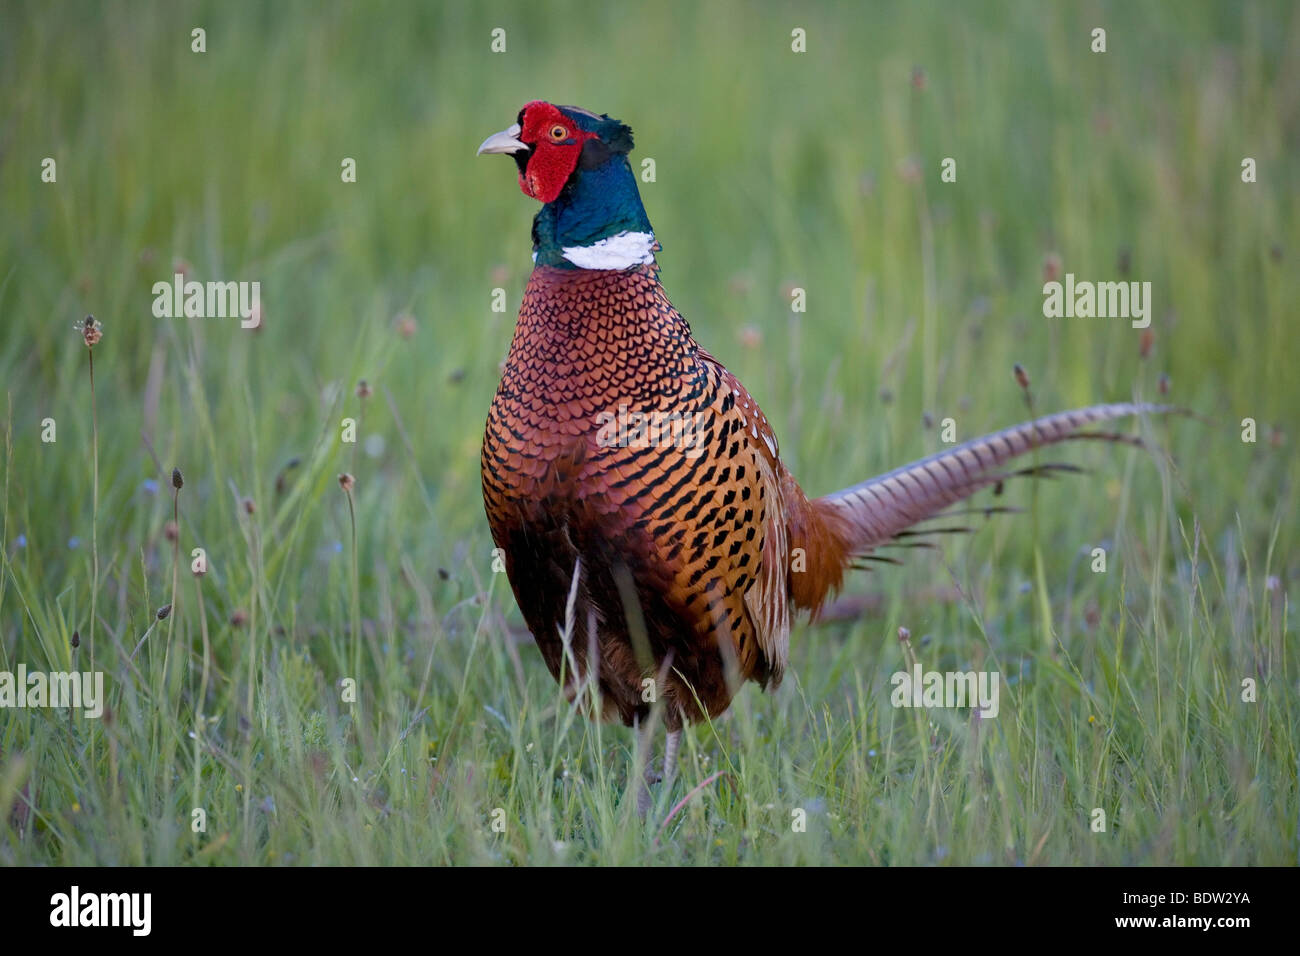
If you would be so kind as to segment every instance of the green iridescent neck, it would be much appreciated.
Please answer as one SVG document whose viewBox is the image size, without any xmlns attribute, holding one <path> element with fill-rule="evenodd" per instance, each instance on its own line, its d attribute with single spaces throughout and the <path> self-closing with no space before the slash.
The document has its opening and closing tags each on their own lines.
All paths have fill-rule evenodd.
<svg viewBox="0 0 1300 956">
<path fill-rule="evenodd" d="M 574 260 L 587 261 L 596 253 L 583 254 L 572 250 L 598 250 L 608 247 L 619 235 L 646 236 L 653 242 L 653 232 L 640 198 L 635 176 L 625 154 L 617 153 L 597 168 L 579 170 L 557 199 L 543 206 L 535 218 L 532 231 L 536 265 L 566 268 L 580 268 Z"/>
</svg>

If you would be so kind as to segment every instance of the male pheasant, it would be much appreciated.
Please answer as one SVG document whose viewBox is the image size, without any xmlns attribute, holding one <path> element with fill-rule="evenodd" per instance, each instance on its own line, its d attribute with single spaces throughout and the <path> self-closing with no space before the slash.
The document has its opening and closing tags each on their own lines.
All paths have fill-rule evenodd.
<svg viewBox="0 0 1300 956">
<path fill-rule="evenodd" d="M 664 775 L 671 778 L 683 723 L 722 714 L 745 679 L 775 687 L 786 668 L 792 611 L 816 613 L 856 560 L 954 503 L 1007 477 L 1003 464 L 1035 448 L 1078 437 L 1104 437 L 1080 429 L 1105 420 L 1161 409 L 1139 404 L 1100 405 L 1043 417 L 978 439 L 821 498 L 810 500 L 782 463 L 775 434 L 752 396 L 721 362 L 700 346 L 659 283 L 655 241 L 627 156 L 633 145 L 630 128 L 607 116 L 535 100 L 522 108 L 513 126 L 486 139 L 477 152 L 513 155 L 522 192 L 544 204 L 532 224 L 535 267 L 526 287 L 509 355 L 486 424 L 481 466 L 486 515 L 520 609 L 549 669 L 570 696 L 593 704 L 593 715 L 643 726 L 658 703 L 668 732 Z M 650 795 L 642 785 L 637 804 L 644 815 Z"/>
</svg>

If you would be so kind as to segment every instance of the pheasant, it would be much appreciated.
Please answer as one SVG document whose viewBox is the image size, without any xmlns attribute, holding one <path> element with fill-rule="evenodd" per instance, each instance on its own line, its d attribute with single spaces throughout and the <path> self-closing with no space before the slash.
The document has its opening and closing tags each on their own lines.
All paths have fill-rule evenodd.
<svg viewBox="0 0 1300 956">
<path fill-rule="evenodd" d="M 659 706 L 667 733 L 663 776 L 671 780 L 684 724 L 720 715 L 746 679 L 774 689 L 787 666 L 791 618 L 799 610 L 815 616 L 852 566 L 915 525 L 1012 474 L 1003 465 L 1030 450 L 1075 438 L 1128 439 L 1083 429 L 1098 422 L 1165 409 L 1138 403 L 1098 405 L 1046 416 L 988 435 L 820 498 L 809 499 L 781 460 L 777 437 L 753 397 L 722 363 L 701 346 L 660 285 L 656 242 L 627 156 L 634 144 L 630 128 L 606 115 L 535 100 L 524 107 L 511 127 L 486 139 L 477 153 L 512 155 L 522 192 L 543 204 L 532 225 L 534 260 L 504 370 L 487 419 L 480 466 L 486 513 L 518 605 L 551 674 L 593 717 L 641 728 L 641 760 L 648 762 L 652 710 Z M 651 798 L 644 782 L 637 793 L 642 817 Z"/>
</svg>

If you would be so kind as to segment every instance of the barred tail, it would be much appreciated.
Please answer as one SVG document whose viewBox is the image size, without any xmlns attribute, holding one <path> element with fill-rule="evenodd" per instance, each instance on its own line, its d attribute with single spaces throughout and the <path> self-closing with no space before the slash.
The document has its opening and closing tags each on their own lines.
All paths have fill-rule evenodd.
<svg viewBox="0 0 1300 956">
<path fill-rule="evenodd" d="M 1009 461 L 1037 448 L 1071 440 L 1084 439 L 1141 444 L 1135 437 L 1107 432 L 1080 431 L 1090 425 L 1133 415 L 1162 414 L 1179 411 L 1173 407 L 1143 403 L 1120 403 L 1093 406 L 1038 418 L 968 442 L 813 501 L 814 508 L 835 527 L 837 537 L 843 541 L 849 559 L 890 541 L 917 523 L 936 516 L 947 507 L 1013 475 L 1045 473 L 1071 469 L 1067 466 L 1050 465 L 1007 472 L 1001 467 Z"/>
</svg>

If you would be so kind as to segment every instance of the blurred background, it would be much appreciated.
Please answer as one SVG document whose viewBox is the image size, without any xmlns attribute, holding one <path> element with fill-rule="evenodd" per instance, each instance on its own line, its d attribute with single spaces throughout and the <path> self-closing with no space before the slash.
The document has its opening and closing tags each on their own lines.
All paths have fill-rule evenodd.
<svg viewBox="0 0 1300 956">
<path fill-rule="evenodd" d="M 641 185 L 668 293 L 702 342 L 750 387 L 776 429 L 786 461 L 810 493 L 824 493 L 941 448 L 937 423 L 951 416 L 962 440 L 1028 416 L 1012 363 L 1028 370 L 1038 412 L 1102 401 L 1164 398 L 1206 417 L 1159 431 L 1175 464 L 1166 484 L 1150 459 L 1082 450 L 1093 475 L 1043 485 L 1033 539 L 1019 517 L 997 522 L 961 555 L 1007 639 L 1034 650 L 1053 641 L 1024 624 L 1035 548 L 1054 594 L 1085 546 L 1123 534 L 1152 561 L 1195 519 L 1219 554 L 1244 553 L 1287 581 L 1294 570 L 1297 251 L 1299 247 L 1300 9 L 1292 2 L 1130 3 L 255 3 L 6 2 L 0 14 L 0 396 L 6 429 L 0 661 L 71 662 L 70 633 L 89 621 L 92 535 L 98 535 L 100 655 L 135 646 L 172 589 L 171 467 L 183 470 L 179 555 L 204 546 L 212 563 L 199 612 L 184 563 L 175 638 L 193 649 L 206 623 L 229 729 L 254 715 L 235 677 L 288 642 L 299 653 L 303 687 L 327 686 L 354 612 L 370 631 L 377 671 L 407 705 L 429 686 L 446 690 L 432 713 L 453 720 L 474 653 L 422 676 L 427 647 L 401 622 L 436 618 L 439 633 L 520 632 L 509 589 L 493 579 L 479 487 L 479 441 L 530 265 L 532 201 L 520 194 L 510 161 L 473 155 L 478 144 L 537 98 L 612 114 L 635 129 L 634 167 L 653 157 L 656 178 Z M 1089 280 L 1151 282 L 1151 339 L 1122 319 L 1044 319 L 1042 283 L 1066 271 Z M 954 624 L 915 599 L 954 582 L 937 558 L 850 585 L 883 601 L 883 617 L 842 635 L 853 654 L 875 653 L 898 619 Z M 262 328 L 244 331 L 236 319 L 156 319 L 151 288 L 178 270 L 199 281 L 261 281 Z M 104 325 L 94 356 L 99 488 L 92 533 L 92 406 L 87 350 L 73 324 L 92 312 Z M 795 663 L 835 688 L 844 660 L 796 636 Z M 194 689 L 196 660 L 159 655 L 157 675 L 177 682 L 175 714 Z M 548 684 L 530 643 L 518 646 L 529 688 Z M 337 474 L 354 472 L 357 551 Z M 70 801 L 87 782 L 71 771 L 48 779 Z M 7 747 L 35 747 L 45 732 L 25 724 Z M 356 446 L 337 440 L 344 416 L 359 420 Z M 1106 616 L 1112 583 L 1089 583 Z M 1258 443 L 1240 442 L 1244 417 L 1258 422 Z M 1056 613 L 1082 622 L 1087 595 Z M 793 288 L 806 290 L 807 312 L 790 312 Z M 1257 183 L 1241 182 L 1243 157 L 1257 163 Z M 956 182 L 939 180 L 944 158 L 956 159 Z M 356 183 L 340 181 L 344 158 L 356 160 Z M 1106 29 L 1106 53 L 1091 52 L 1095 27 Z M 57 442 L 40 441 L 45 418 L 57 422 Z M 503 681 L 515 681 L 518 661 L 503 655 Z M 41 181 L 46 157 L 56 160 L 57 182 Z M 791 51 L 794 29 L 806 31 L 806 53 Z M 506 290 L 506 312 L 491 310 L 495 288 Z"/>
<path fill-rule="evenodd" d="M 1295 404 L 1284 316 L 1294 297 L 1298 113 L 1297 18 L 1292 4 L 1137 5 L 927 4 L 535 4 L 51 4 L 6 4 L 0 37 L 3 320 L 0 373 L 16 405 L 16 436 L 34 431 L 46 413 L 73 428 L 85 412 L 84 356 L 70 323 L 92 312 L 106 324 L 99 372 L 105 401 L 106 471 L 122 481 L 104 492 L 112 508 L 156 468 L 136 438 L 144 417 L 163 463 L 205 457 L 249 492 L 268 491 L 247 452 L 287 459 L 311 445 L 323 427 L 322 389 L 366 378 L 389 389 L 408 419 L 415 459 L 403 463 L 386 402 L 373 401 L 367 429 L 390 440 L 366 469 L 424 483 L 438 514 L 433 526 L 392 525 L 386 532 L 450 544 L 483 529 L 475 502 L 480 431 L 529 267 L 531 202 L 518 191 L 509 162 L 474 157 L 475 146 L 534 97 L 581 105 L 628 121 L 657 174 L 642 195 L 661 242 L 665 285 L 702 340 L 753 388 L 779 429 L 786 455 L 811 489 L 829 490 L 928 448 L 921 416 L 954 417 L 967 438 L 1020 412 L 1009 365 L 1024 363 L 1044 407 L 1123 398 L 1167 372 L 1177 401 L 1204 412 L 1274 421 Z M 1120 320 L 1044 319 L 1041 286 L 1052 255 L 1079 278 L 1153 282 L 1155 364 L 1138 363 L 1139 332 Z M 151 286 L 181 264 L 198 280 L 260 279 L 265 327 L 255 335 L 226 320 L 172 321 L 153 317 Z M 190 358 L 225 450 L 208 448 L 173 375 Z M 807 289 L 808 313 L 793 319 L 788 289 Z M 16 482 L 19 506 L 35 507 L 38 486 Z M 1242 157 L 1258 161 L 1259 183 L 1240 182 Z M 1107 28 L 1107 53 L 1090 53 L 1092 27 Z M 957 183 L 938 181 L 942 158 L 957 159 Z M 58 184 L 39 181 L 44 157 L 57 160 Z M 792 28 L 807 30 L 807 53 L 791 52 Z M 400 313 L 416 321 L 410 339 L 393 334 Z M 356 159 L 357 183 L 340 182 L 343 158 Z M 490 311 L 494 287 L 507 290 L 507 313 Z M 191 52 L 193 27 L 205 28 L 207 53 Z M 506 53 L 491 53 L 492 29 L 505 29 Z M 151 407 L 146 386 L 153 366 L 160 381 Z M 58 539 L 77 534 L 71 508 Z"/>
</svg>

